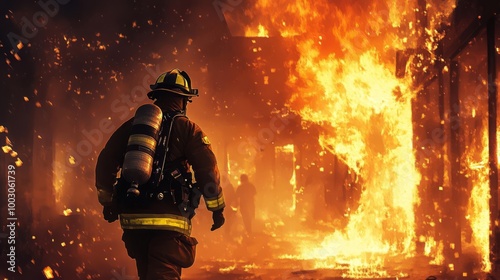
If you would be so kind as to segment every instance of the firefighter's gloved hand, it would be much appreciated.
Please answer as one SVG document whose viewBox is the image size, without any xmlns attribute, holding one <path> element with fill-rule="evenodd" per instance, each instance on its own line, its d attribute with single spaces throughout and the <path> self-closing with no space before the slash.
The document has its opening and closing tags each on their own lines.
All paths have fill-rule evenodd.
<svg viewBox="0 0 500 280">
<path fill-rule="evenodd" d="M 212 214 L 212 218 L 214 223 L 211 228 L 211 231 L 213 231 L 219 228 L 224 224 L 225 220 L 224 216 L 223 215 L 223 209 L 219 209 L 221 210 L 214 211 Z"/>
<path fill-rule="evenodd" d="M 111 204 L 104 205 L 103 212 L 104 219 L 110 223 L 111 223 L 117 220 L 118 218 L 118 214 L 119 214 L 117 205 L 115 204 L 117 203 L 109 203 Z"/>
</svg>

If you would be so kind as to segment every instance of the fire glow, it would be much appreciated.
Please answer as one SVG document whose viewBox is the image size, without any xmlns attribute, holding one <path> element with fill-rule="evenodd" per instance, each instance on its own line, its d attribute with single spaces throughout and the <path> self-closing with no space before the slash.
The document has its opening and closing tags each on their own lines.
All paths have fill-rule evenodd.
<svg viewBox="0 0 500 280">
<path fill-rule="evenodd" d="M 399 1 L 392 0 L 348 1 L 255 0 L 241 2 L 241 6 L 225 10 L 226 22 L 238 22 L 240 34 L 249 37 L 251 56 L 255 61 L 246 65 L 255 69 L 257 80 L 247 80 L 257 86 L 249 90 L 255 97 L 271 88 L 280 97 L 286 94 L 286 111 L 299 115 L 304 129 L 297 133 L 292 121 L 286 123 L 285 133 L 272 129 L 273 137 L 257 148 L 252 145 L 240 145 L 235 153 L 231 142 L 224 149 L 225 171 L 236 188 L 239 176 L 244 173 L 257 182 L 256 234 L 249 241 L 244 237 L 237 206 L 231 205 L 225 213 L 235 215 L 232 220 L 228 218 L 226 227 L 232 225 L 231 238 L 216 239 L 204 232 L 202 208 L 197 218 L 196 235 L 201 234 L 198 261 L 210 261 L 210 265 L 202 265 L 201 270 L 230 277 L 241 274 L 283 271 L 292 269 L 294 276 L 312 279 L 324 273 L 350 279 L 398 279 L 412 276 L 400 263 L 412 263 L 412 256 L 419 256 L 418 245 L 429 263 L 466 275 L 457 259 L 445 264 L 445 251 L 459 247 L 458 243 L 446 243 L 429 232 L 419 233 L 419 201 L 425 199 L 419 192 L 425 173 L 420 174 L 415 167 L 416 135 L 412 133 L 416 123 L 412 123 L 412 104 L 421 88 L 416 89 L 414 68 L 425 73 L 429 70 L 410 64 L 419 59 L 433 62 L 439 58 L 433 54 L 444 34 L 436 29 L 454 9 L 455 0 Z M 102 219 L 100 209 L 85 212 L 90 203 L 76 208 L 87 200 L 77 192 L 84 190 L 83 185 L 90 185 L 92 200 L 97 204 L 92 182 L 82 182 L 93 168 L 93 154 L 87 156 L 83 164 L 76 154 L 68 153 L 68 147 L 77 145 L 63 134 L 55 137 L 53 176 L 55 207 L 67 232 L 75 233 L 76 237 L 65 234 L 63 239 L 49 230 L 50 241 L 62 262 L 55 261 L 41 270 L 47 279 L 58 277 L 67 268 L 81 274 L 80 263 L 75 270 L 69 260 L 80 255 L 72 254 L 76 245 L 88 261 L 87 273 L 103 251 L 105 263 L 123 268 L 128 255 L 107 245 L 122 231 L 110 235 Z M 470 246 L 482 272 L 492 270 L 489 258 L 489 180 L 487 131 L 479 131 L 480 137 L 461 155 L 463 172 L 470 184 L 466 218 L 472 230 Z M 325 203 L 329 176 L 339 165 L 337 159 L 347 166 L 352 185 L 361 189 L 353 204 L 347 204 L 341 218 L 324 215 L 318 218 L 311 209 L 330 213 L 332 202 Z M 110 54 L 114 49 L 111 43 L 64 35 L 63 44 L 46 51 L 55 57 L 54 69 L 72 63 L 65 52 L 71 45 L 72 53 L 79 53 L 78 45 L 84 41 L 84 48 L 96 53 Z M 108 87 L 123 83 L 126 66 L 107 75 L 98 66 L 100 81 Z M 395 75 L 396 51 L 410 50 L 405 76 Z M 81 98 L 91 97 L 90 91 L 79 88 L 76 75 L 69 82 L 66 90 Z M 262 106 L 279 107 L 283 104 L 261 94 Z M 76 231 L 83 216 L 96 226 Z M 428 50 L 430 58 L 419 57 L 412 61 L 413 50 Z M 101 91 L 96 98 L 107 111 L 109 98 Z M 274 88 L 282 76 L 286 77 L 287 92 Z M 425 13 L 428 21 L 425 29 L 418 21 L 417 13 Z M 441 216 L 428 222 L 431 229 L 438 231 Z M 209 73 L 218 66 L 208 60 L 202 72 Z M 10 143 L 2 147 L 4 153 L 17 157 Z M 273 45 L 272 58 L 262 41 L 281 44 Z M 309 148 L 317 156 L 311 161 L 303 159 Z M 243 10 L 246 5 L 244 14 L 250 21 L 238 18 L 238 10 Z M 213 96 L 212 101 L 226 103 L 225 97 Z M 283 55 L 286 63 L 267 66 L 269 62 L 280 61 Z M 256 114 L 253 121 L 261 123 L 265 115 Z M 135 30 L 144 20 L 140 19 L 131 24 Z M 181 47 L 171 53 L 181 58 Z M 246 62 L 245 58 L 235 55 L 236 62 Z M 122 39 L 135 37 L 115 32 Z M 155 52 L 151 55 L 160 62 L 161 56 Z M 306 184 L 307 176 L 313 177 L 313 183 Z M 33 102 L 34 98 L 23 97 L 26 102 Z M 474 108 L 474 110 L 486 112 L 488 108 Z M 41 109 L 44 103 L 36 102 L 36 107 Z M 316 129 L 320 131 L 318 139 L 314 138 Z M 118 237 L 116 246 L 124 247 Z M 451 177 L 446 169 L 442 177 Z M 450 187 L 443 183 L 438 190 Z M 102 113 L 96 109 L 96 120 Z M 318 172 L 312 175 L 307 172 L 313 169 Z M 106 37 L 96 33 L 100 40 Z M 456 252 L 455 259 L 463 257 Z M 82 124 L 93 126 L 91 121 Z M 320 145 L 312 145 L 316 139 Z"/>
<path fill-rule="evenodd" d="M 487 160 L 488 158 L 488 137 L 487 130 L 484 130 L 482 139 L 480 141 L 483 148 L 482 151 L 478 151 L 472 147 L 467 153 L 468 171 L 468 175 L 472 180 L 473 185 L 471 192 L 471 197 L 469 201 L 468 214 L 468 218 L 470 222 L 472 230 L 472 243 L 481 258 L 482 271 L 491 271 L 491 262 L 489 258 L 489 204 L 486 202 L 490 199 L 489 190 L 489 169 Z M 479 155 L 480 162 L 475 161 L 475 155 Z"/>
<path fill-rule="evenodd" d="M 316 260 L 315 267 L 337 267 L 347 264 L 348 270 L 343 276 L 356 278 L 369 277 L 388 277 L 384 269 L 391 257 L 407 258 L 415 255 L 415 206 L 420 202 L 417 188 L 421 176 L 415 167 L 413 140 L 411 99 L 415 97 L 411 73 L 407 73 L 404 78 L 396 78 L 394 59 L 396 50 L 414 48 L 423 32 L 417 29 L 415 15 L 418 11 L 416 2 L 373 1 L 364 3 L 344 2 L 336 4 L 326 1 L 280 1 L 258 0 L 252 8 L 244 13 L 252 20 L 242 33 L 249 37 L 267 37 L 275 35 L 286 38 L 295 45 L 299 56 L 297 60 L 289 63 L 288 85 L 293 92 L 288 104 L 308 125 L 313 124 L 321 126 L 319 142 L 323 148 L 339 157 L 358 177 L 363 187 L 358 208 L 351 213 L 345 229 L 324 234 L 321 244 L 305 241 L 299 245 L 301 253 L 295 258 Z M 442 35 L 433 29 L 454 10 L 454 0 L 434 4 L 428 3 L 426 7 L 430 17 L 424 47 L 431 51 L 435 49 L 435 42 Z M 435 261 L 443 258 L 437 250 L 442 250 L 432 237 L 424 237 L 426 250 L 436 252 Z M 236 21 L 233 15 L 227 15 L 228 21 Z M 399 278 L 405 274 L 391 275 Z"/>
</svg>

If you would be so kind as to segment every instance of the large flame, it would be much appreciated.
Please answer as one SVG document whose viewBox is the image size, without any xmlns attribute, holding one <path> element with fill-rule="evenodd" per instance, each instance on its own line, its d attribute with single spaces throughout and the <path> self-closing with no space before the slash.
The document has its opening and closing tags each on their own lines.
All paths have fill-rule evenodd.
<svg viewBox="0 0 500 280">
<path fill-rule="evenodd" d="M 305 120 L 322 124 L 324 128 L 320 140 L 321 145 L 339 156 L 346 164 L 358 174 L 362 181 L 364 190 L 361 195 L 359 208 L 350 218 L 346 231 L 342 233 L 337 232 L 325 238 L 320 248 L 310 251 L 303 251 L 306 257 L 321 258 L 332 256 L 349 257 L 351 267 L 358 267 L 363 264 L 383 265 L 382 255 L 393 254 L 411 254 L 415 229 L 414 220 L 414 206 L 417 201 L 416 188 L 419 181 L 419 176 L 414 167 L 413 148 L 412 144 L 411 93 L 404 81 L 397 80 L 388 66 L 383 63 L 375 50 L 369 50 L 346 60 L 340 60 L 331 55 L 323 59 L 316 56 L 303 56 L 296 67 L 300 71 L 296 81 L 308 78 L 306 73 L 318 73 L 316 81 L 307 86 L 298 86 L 299 91 L 294 97 L 304 98 L 304 93 L 308 93 L 317 103 L 298 104 L 297 99 L 291 102 Z M 363 262 L 359 262 L 358 256 L 364 256 Z"/>
<path fill-rule="evenodd" d="M 471 243 L 480 256 L 481 260 L 481 270 L 487 272 L 491 271 L 489 236 L 490 226 L 490 211 L 488 202 L 490 198 L 489 188 L 488 143 L 488 131 L 483 128 L 483 136 L 477 145 L 471 145 L 469 150 L 466 151 L 467 165 L 467 175 L 471 181 L 472 185 L 471 196 L 470 196 L 467 216 L 471 225 L 472 233 Z M 483 147 L 478 149 L 475 147 Z"/>
<path fill-rule="evenodd" d="M 348 1 L 282 1 L 258 0 L 252 10 L 244 14 L 252 19 L 250 26 L 245 28 L 245 36 L 275 36 L 288 37 L 296 46 L 299 55 L 298 60 L 289 63 L 290 73 L 288 83 L 293 93 L 288 105 L 305 120 L 321 126 L 320 145 L 340 158 L 358 175 L 363 187 L 358 209 L 350 215 L 347 227 L 342 231 L 336 231 L 326 236 L 320 245 L 304 244 L 301 258 L 329 260 L 317 262 L 317 266 L 331 266 L 335 263 L 348 263 L 350 270 L 347 275 L 351 277 L 370 276 L 387 276 L 381 269 L 389 256 L 410 256 L 414 254 L 415 222 L 414 206 L 418 203 L 417 186 L 420 180 L 420 175 L 415 168 L 412 125 L 411 100 L 414 96 L 410 74 L 402 79 L 395 78 L 394 61 L 396 50 L 414 47 L 423 32 L 416 29 L 415 15 L 417 4 L 411 1 Z M 446 1 L 435 7 L 430 4 L 426 7 L 435 15 L 430 22 L 432 26 L 454 8 L 454 1 Z M 433 42 L 429 40 L 425 47 L 432 50 Z M 427 34 L 434 34 L 427 29 Z"/>
</svg>

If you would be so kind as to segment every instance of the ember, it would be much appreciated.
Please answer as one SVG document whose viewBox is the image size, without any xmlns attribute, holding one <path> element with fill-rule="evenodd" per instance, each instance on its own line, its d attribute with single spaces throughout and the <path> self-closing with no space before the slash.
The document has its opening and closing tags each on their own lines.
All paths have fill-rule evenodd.
<svg viewBox="0 0 500 280">
<path fill-rule="evenodd" d="M 5 138 L 0 169 L 16 165 L 16 275 L 0 272 L 4 279 L 134 279 L 137 272 L 122 243 L 120 225 L 104 221 L 94 185 L 94 170 L 98 153 L 116 128 L 133 116 L 136 108 L 148 102 L 146 95 L 158 74 L 175 67 L 186 69 L 200 90 L 200 96 L 189 108 L 188 115 L 208 133 L 218 161 L 226 200 L 226 224 L 219 230 L 210 232 L 211 214 L 202 205 L 193 220 L 193 234 L 199 241 L 195 266 L 183 271 L 184 279 L 424 279 L 435 274 L 447 279 L 483 279 L 498 274 L 500 239 L 498 223 L 498 169 L 500 165 L 497 88 L 500 77 L 500 6 L 498 1 L 412 0 L 313 1 L 289 0 L 140 2 L 84 3 L 46 0 L 30 3 L 6 1 L 0 43 L 4 56 L 0 134 Z M 241 214 L 242 202 L 236 194 L 243 173 L 256 188 L 254 228 L 249 229 Z M 7 221 L 8 200 L 0 201 L 0 218 Z M 1 244 L 9 241 L 0 233 Z"/>
</svg>

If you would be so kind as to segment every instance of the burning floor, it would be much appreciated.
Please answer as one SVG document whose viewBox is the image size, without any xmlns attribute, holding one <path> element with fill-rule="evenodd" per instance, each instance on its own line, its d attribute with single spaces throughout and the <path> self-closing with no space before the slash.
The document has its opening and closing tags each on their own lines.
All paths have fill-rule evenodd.
<svg viewBox="0 0 500 280">
<path fill-rule="evenodd" d="M 298 260 L 284 260 L 280 261 L 270 261 L 260 266 L 254 263 L 235 263 L 229 262 L 225 263 L 217 262 L 207 262 L 199 261 L 201 267 L 194 266 L 190 272 L 185 273 L 185 279 L 277 279 L 315 279 L 319 280 L 334 279 L 378 279 L 382 280 L 397 279 L 417 279 L 422 280 L 427 279 L 431 280 L 433 276 L 437 279 L 450 279 L 443 275 L 439 268 L 428 265 L 428 260 L 403 260 L 399 265 L 396 261 L 394 264 L 398 266 L 392 271 L 388 269 L 378 275 L 372 272 L 372 276 L 362 275 L 357 275 L 348 276 L 349 272 L 349 268 L 346 264 L 342 270 L 341 264 L 335 264 L 340 267 L 336 269 L 304 269 L 300 268 L 309 261 Z M 409 266 L 415 266 L 420 268 L 417 271 Z M 364 272 L 360 270 L 360 274 Z"/>
<path fill-rule="evenodd" d="M 470 258 L 466 267 L 458 268 L 454 271 L 442 265 L 433 264 L 433 258 L 420 254 L 414 256 L 396 255 L 389 256 L 363 248 L 365 253 L 352 256 L 340 251 L 334 256 L 322 258 L 306 258 L 308 250 L 312 252 L 322 247 L 321 241 L 331 232 L 322 226 L 314 226 L 306 222 L 297 223 L 293 218 L 285 219 L 273 224 L 269 221 L 257 220 L 254 233 L 250 236 L 245 233 L 241 220 L 238 216 L 219 231 L 211 232 L 207 230 L 210 226 L 209 213 L 200 211 L 193 235 L 198 238 L 197 258 L 193 267 L 183 270 L 183 279 L 189 280 L 200 279 L 293 279 L 374 279 L 381 280 L 404 279 L 432 280 L 449 279 L 496 279 L 478 271 L 479 259 Z M 125 279 L 132 280 L 137 279 L 135 264 L 126 254 L 123 244 L 120 240 L 121 230 L 115 225 L 99 222 L 99 215 L 79 211 L 71 213 L 67 212 L 67 216 L 63 215 L 45 224 L 52 229 L 31 238 L 19 251 L 19 271 L 24 279 Z M 321 248 L 328 251 L 336 248 Z M 377 261 L 383 258 L 383 264 Z M 88 227 L 95 224 L 95 228 Z M 7 277 L 3 279 L 17 279 Z"/>
<path fill-rule="evenodd" d="M 185 67 L 203 92 L 188 113 L 209 133 L 221 169 L 235 184 L 239 175 L 248 174 L 257 187 L 255 229 L 248 235 L 236 209 L 228 206 L 226 226 L 210 233 L 211 215 L 201 208 L 195 218 L 193 236 L 200 240 L 195 266 L 183 271 L 186 279 L 492 279 L 499 264 L 498 191 L 497 89 L 500 60 L 500 23 L 498 1 L 413 0 L 409 1 L 311 1 L 257 0 L 253 1 L 182 1 L 163 4 L 116 3 L 124 12 L 71 1 L 46 31 L 31 43 L 26 39 L 12 45 L 20 52 L 5 51 L 9 94 L 0 106 L 11 131 L 3 149 L 6 159 L 0 166 L 18 166 L 19 206 L 25 208 L 16 225 L 16 269 L 22 279 L 136 279 L 134 264 L 125 251 L 118 223 L 108 224 L 102 220 L 92 177 L 97 156 L 111 130 L 127 119 L 142 100 L 137 94 L 164 68 Z M 16 19 L 25 22 L 20 3 L 17 11 L 6 12 L 5 19 L 14 29 Z M 56 28 L 56 22 L 74 24 L 74 31 Z M 8 202 L 2 201 L 0 217 L 7 215 Z M 108 24 L 110 16 L 117 21 L 116 26 Z M 24 69 L 35 69 L 31 74 L 23 73 Z M 0 134 L 7 131 L 0 122 Z"/>
<path fill-rule="evenodd" d="M 362 247 L 357 250 L 365 252 L 354 255 L 342 251 L 341 244 L 330 244 L 331 248 L 324 248 L 324 238 L 331 233 L 332 228 L 317 225 L 313 226 L 305 221 L 298 223 L 292 219 L 285 219 L 277 226 L 270 226 L 263 221 L 259 222 L 260 226 L 251 237 L 246 236 L 241 225 L 241 221 L 233 221 L 232 231 L 221 232 L 215 239 L 210 233 L 200 232 L 199 238 L 200 242 L 197 260 L 193 267 L 184 271 L 185 279 L 329 279 L 439 279 L 495 279 L 494 277 L 481 271 L 481 257 L 475 252 L 465 253 L 460 262 L 456 261 L 455 266 L 436 264 L 436 259 L 425 255 L 425 244 L 420 244 L 422 248 L 416 248 L 417 253 L 411 256 L 395 253 L 389 256 L 386 252 L 374 252 Z M 308 253 L 323 249 L 325 257 L 308 258 Z M 334 254 L 331 250 L 339 250 Z"/>
</svg>

